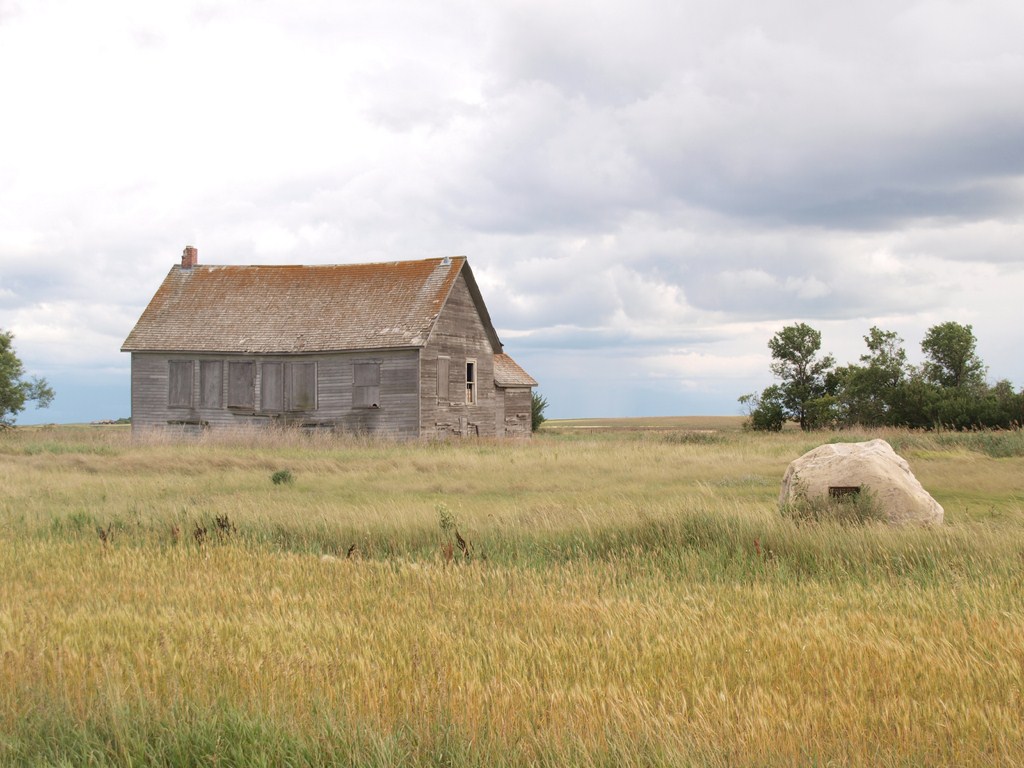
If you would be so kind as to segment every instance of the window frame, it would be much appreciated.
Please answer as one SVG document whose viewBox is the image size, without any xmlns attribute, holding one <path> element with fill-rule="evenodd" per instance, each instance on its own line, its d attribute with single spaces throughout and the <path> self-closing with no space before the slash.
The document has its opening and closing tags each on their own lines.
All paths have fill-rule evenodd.
<svg viewBox="0 0 1024 768">
<path fill-rule="evenodd" d="M 195 360 L 168 359 L 167 407 L 178 409 L 192 409 L 194 400 Z"/>
<path fill-rule="evenodd" d="M 199 360 L 199 404 L 202 409 L 219 409 L 223 407 L 224 396 L 223 391 L 224 380 L 223 361 L 219 360 Z"/>
<path fill-rule="evenodd" d="M 260 411 L 267 413 L 280 413 L 285 411 L 285 365 L 283 361 L 262 361 L 260 368 Z M 276 394 L 275 402 L 268 402 L 268 394 Z M 268 380 L 274 381 L 271 386 L 267 386 Z M 268 376 L 269 371 L 273 372 Z"/>
<path fill-rule="evenodd" d="M 284 370 L 285 386 L 285 407 L 290 412 L 306 412 L 318 410 L 318 369 L 316 361 L 297 361 L 287 363 Z M 308 393 L 309 397 L 300 404 L 296 393 L 297 383 L 301 384 L 304 377 L 309 379 L 306 383 L 312 388 Z M 311 377 L 307 374 L 300 376 L 298 372 L 312 370 Z"/>
<path fill-rule="evenodd" d="M 256 364 L 254 360 L 233 360 L 228 362 L 228 376 L 227 409 L 240 409 L 255 410 L 255 398 Z M 247 384 L 247 390 L 242 401 L 234 400 L 238 387 L 237 372 L 248 370 L 248 382 L 242 381 L 241 384 Z"/>
<path fill-rule="evenodd" d="M 353 362 L 353 376 L 352 409 L 376 409 L 381 407 L 380 400 L 381 361 L 367 360 L 363 361 Z M 367 375 L 372 371 L 373 375 Z"/>
<path fill-rule="evenodd" d="M 436 368 L 436 378 L 437 400 L 441 403 L 449 403 L 451 399 L 450 367 L 451 359 L 449 355 L 439 355 L 437 359 Z"/>
<path fill-rule="evenodd" d="M 466 358 L 466 405 L 476 405 L 478 402 L 478 383 L 479 367 L 475 358 Z"/>
</svg>

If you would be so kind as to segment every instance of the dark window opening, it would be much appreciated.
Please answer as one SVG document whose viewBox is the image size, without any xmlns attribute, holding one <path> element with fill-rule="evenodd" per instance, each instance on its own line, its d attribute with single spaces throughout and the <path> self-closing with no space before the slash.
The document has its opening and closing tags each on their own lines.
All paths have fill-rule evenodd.
<svg viewBox="0 0 1024 768">
<path fill-rule="evenodd" d="M 475 404 L 477 401 L 476 360 L 467 360 L 466 365 L 466 404 Z"/>
</svg>

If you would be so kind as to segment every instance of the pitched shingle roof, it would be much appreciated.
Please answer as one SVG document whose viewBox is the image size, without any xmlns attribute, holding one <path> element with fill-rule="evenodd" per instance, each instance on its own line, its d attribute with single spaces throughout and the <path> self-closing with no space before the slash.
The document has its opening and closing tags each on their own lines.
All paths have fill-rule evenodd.
<svg viewBox="0 0 1024 768">
<path fill-rule="evenodd" d="M 504 387 L 537 387 L 537 382 L 518 365 L 509 355 L 503 354 L 494 354 L 494 381 L 497 386 Z"/>
<path fill-rule="evenodd" d="M 370 264 L 303 266 L 215 266 L 173 267 L 122 346 L 122 351 L 162 351 L 240 353 L 300 353 L 424 346 L 460 272 L 477 300 L 486 326 L 491 324 L 465 257 L 454 258 Z M 498 353 L 502 348 L 492 327 L 487 328 Z"/>
</svg>

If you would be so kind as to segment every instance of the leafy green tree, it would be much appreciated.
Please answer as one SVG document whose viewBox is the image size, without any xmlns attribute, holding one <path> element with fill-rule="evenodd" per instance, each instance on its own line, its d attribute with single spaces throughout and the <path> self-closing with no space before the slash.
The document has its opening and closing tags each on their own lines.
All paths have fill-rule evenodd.
<svg viewBox="0 0 1024 768">
<path fill-rule="evenodd" d="M 846 424 L 846 409 L 838 396 L 831 394 L 826 394 L 808 401 L 804 407 L 805 415 L 804 430 L 829 429 L 836 429 Z"/>
<path fill-rule="evenodd" d="M 1018 428 L 1024 425 L 1024 391 L 1015 393 L 1013 385 L 1006 379 L 999 381 L 993 386 L 988 389 L 983 406 L 983 416 L 986 426 L 1003 429 Z"/>
<path fill-rule="evenodd" d="M 804 323 L 784 327 L 773 336 L 768 345 L 774 361 L 771 365 L 772 374 L 780 379 L 781 399 L 787 418 L 798 422 L 803 430 L 810 430 L 817 426 L 820 408 L 811 407 L 811 402 L 835 393 L 830 388 L 833 382 L 827 375 L 836 363 L 831 355 L 817 357 L 821 347 L 821 333 Z"/>
<path fill-rule="evenodd" d="M 863 337 L 870 353 L 860 356 L 860 361 L 865 364 L 879 388 L 895 388 L 904 382 L 908 371 L 907 355 L 903 346 L 903 340 L 896 332 L 880 330 L 877 326 L 873 326 L 867 335 Z"/>
<path fill-rule="evenodd" d="M 878 426 L 894 424 L 894 411 L 900 389 L 907 381 L 910 371 L 902 339 L 894 332 L 881 330 L 875 325 L 864 338 L 869 353 L 860 356 L 860 365 L 850 365 L 836 371 L 836 387 L 842 407 L 842 422 L 849 425 Z"/>
<path fill-rule="evenodd" d="M 27 402 L 35 402 L 39 408 L 48 407 L 54 397 L 54 393 L 45 380 L 34 377 L 28 380 L 24 379 L 24 366 L 15 353 L 12 344 L 14 338 L 12 333 L 0 330 L 0 426 L 10 426 L 15 416 L 23 410 Z"/>
<path fill-rule="evenodd" d="M 841 404 L 835 396 L 839 381 L 833 370 L 834 358 L 830 355 L 818 358 L 821 345 L 821 333 L 806 324 L 801 323 L 785 327 L 774 335 L 768 344 L 773 360 L 771 371 L 781 382 L 766 388 L 763 392 L 744 395 L 738 401 L 747 408 L 750 419 L 747 426 L 754 430 L 779 431 L 786 420 L 797 421 L 804 431 L 826 426 L 833 426 L 840 420 Z"/>
<path fill-rule="evenodd" d="M 889 425 L 923 429 L 930 429 L 936 426 L 941 395 L 941 388 L 926 380 L 921 371 L 915 369 L 909 373 L 907 380 L 893 393 L 889 418 Z"/>
<path fill-rule="evenodd" d="M 1010 382 L 1004 380 L 991 387 L 984 385 L 980 388 L 956 387 L 941 388 L 933 384 L 934 396 L 931 412 L 933 426 L 956 430 L 991 429 L 995 428 L 1008 429 L 1020 426 L 1024 415 L 1024 396 L 1015 392 Z"/>
<path fill-rule="evenodd" d="M 921 346 L 926 358 L 923 368 L 924 377 L 930 382 L 944 388 L 982 389 L 985 385 L 986 367 L 976 353 L 976 342 L 971 325 L 962 325 L 955 322 L 947 322 L 932 327 L 927 332 Z"/>
<path fill-rule="evenodd" d="M 743 426 L 756 431 L 764 431 L 777 432 L 781 431 L 786 420 L 786 412 L 783 403 L 783 394 L 779 385 L 771 385 L 761 392 L 747 394 L 740 397 L 739 401 L 747 410 L 749 421 Z"/>
<path fill-rule="evenodd" d="M 544 413 L 548 405 L 547 399 L 542 395 L 537 392 L 532 392 L 531 415 L 531 427 L 534 432 L 541 426 L 546 419 Z"/>
</svg>

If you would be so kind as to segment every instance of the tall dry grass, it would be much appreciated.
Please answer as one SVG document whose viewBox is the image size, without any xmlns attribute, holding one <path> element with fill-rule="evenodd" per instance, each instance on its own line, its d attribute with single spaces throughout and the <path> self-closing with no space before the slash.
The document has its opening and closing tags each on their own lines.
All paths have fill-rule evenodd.
<svg viewBox="0 0 1024 768">
<path fill-rule="evenodd" d="M 983 444 L 945 443 L 942 436 L 887 434 L 947 509 L 948 526 L 934 530 L 796 523 L 777 514 L 778 483 L 787 462 L 821 440 L 821 436 L 689 431 L 542 435 L 531 443 L 403 445 L 293 435 L 212 437 L 198 442 L 132 441 L 123 432 L 17 431 L 0 441 L 0 763 L 31 764 L 724 765 L 1011 765 L 1024 762 L 1024 549 L 1021 454 L 995 459 Z M 440 521 L 449 515 L 471 549 L 468 561 Z M 294 483 L 274 485 L 271 474 L 290 469 Z"/>
</svg>

